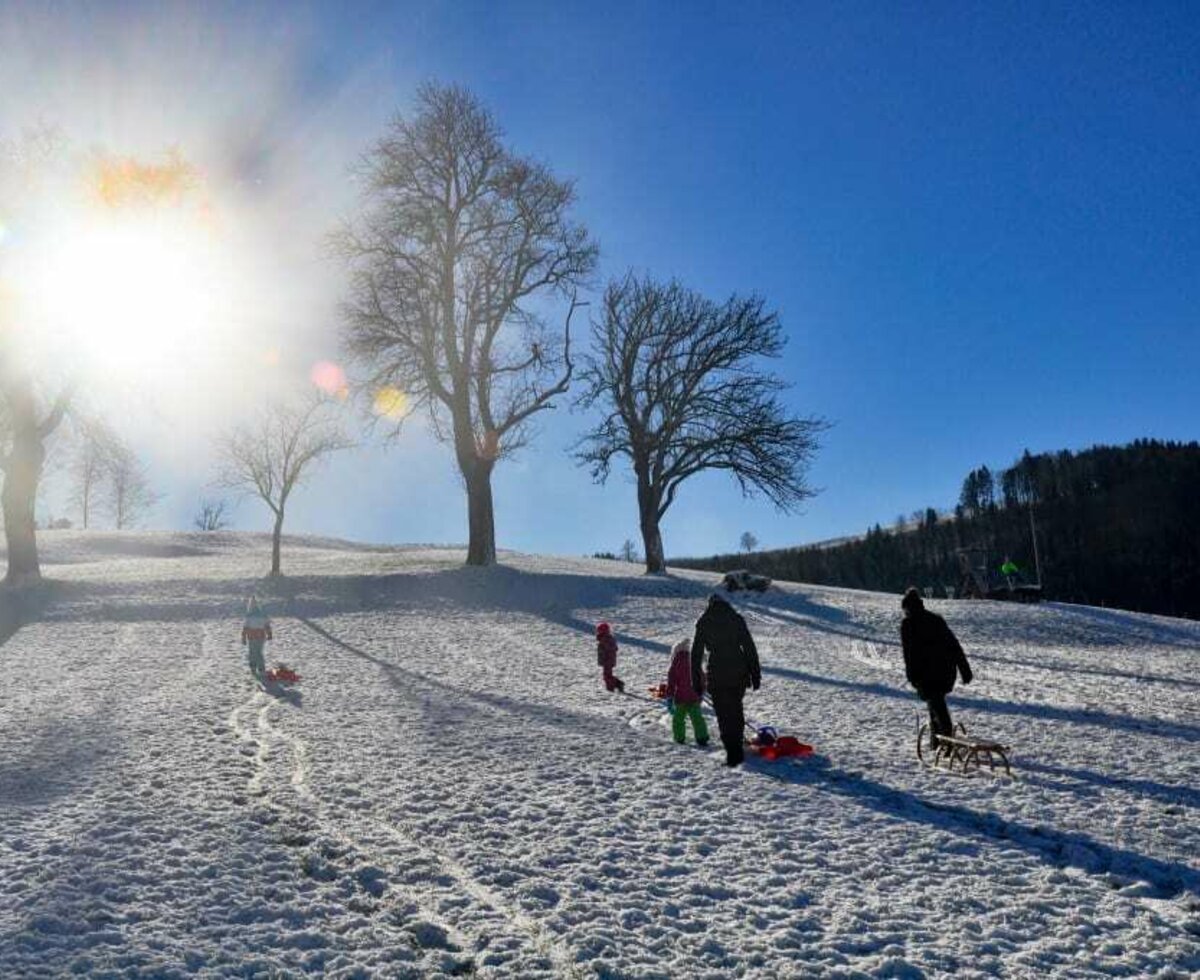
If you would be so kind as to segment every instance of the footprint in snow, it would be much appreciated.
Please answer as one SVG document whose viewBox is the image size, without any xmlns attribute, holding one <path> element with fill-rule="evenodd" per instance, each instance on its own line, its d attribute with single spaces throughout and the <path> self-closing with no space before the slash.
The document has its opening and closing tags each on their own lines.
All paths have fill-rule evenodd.
<svg viewBox="0 0 1200 980">
<path fill-rule="evenodd" d="M 450 940 L 446 929 L 436 924 L 425 921 L 419 921 L 409 926 L 409 931 L 415 944 L 421 948 L 454 950 L 458 948 Z"/>
<path fill-rule="evenodd" d="M 360 869 L 355 873 L 355 877 L 360 887 L 374 897 L 378 898 L 385 892 L 388 886 L 386 874 L 379 867 L 367 866 Z"/>
</svg>

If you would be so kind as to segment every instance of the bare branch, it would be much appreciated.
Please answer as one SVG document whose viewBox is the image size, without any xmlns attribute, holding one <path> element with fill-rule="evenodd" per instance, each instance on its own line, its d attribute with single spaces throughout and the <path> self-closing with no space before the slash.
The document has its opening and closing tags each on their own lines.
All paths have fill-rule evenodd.
<svg viewBox="0 0 1200 980">
<path fill-rule="evenodd" d="M 576 195 L 572 183 L 554 177 L 545 165 L 516 156 L 503 145 L 499 126 L 472 94 L 460 88 L 428 85 L 420 89 L 416 114 L 395 119 L 386 134 L 363 158 L 358 169 L 366 189 L 360 214 L 335 234 L 331 245 L 350 270 L 349 297 L 343 308 L 343 333 L 346 349 L 364 376 L 359 383 L 369 398 L 384 385 L 404 391 L 414 407 L 429 410 L 437 437 L 452 444 L 467 487 L 483 493 L 495 462 L 526 444 L 530 420 L 568 390 L 573 373 L 570 351 L 570 317 L 579 304 L 574 293 L 596 266 L 597 249 L 584 228 L 568 216 Z M 479 535 L 490 535 L 490 503 L 479 506 L 480 528 L 472 516 L 471 555 L 494 553 L 494 541 L 480 542 Z M 561 334 L 542 319 L 547 296 L 572 299 Z"/>
<path fill-rule="evenodd" d="M 214 484 L 242 495 L 258 497 L 275 515 L 272 564 L 272 574 L 279 574 L 279 545 L 285 511 L 290 495 L 311 474 L 314 464 L 333 452 L 352 448 L 355 444 L 343 431 L 333 411 L 338 403 L 312 394 L 304 399 L 267 404 L 252 422 L 234 428 L 220 437 L 217 446 L 221 466 Z"/>
<path fill-rule="evenodd" d="M 761 492 L 781 510 L 791 510 L 813 494 L 804 477 L 826 423 L 817 418 L 790 417 L 776 397 L 785 384 L 756 365 L 756 359 L 779 356 L 783 343 L 778 319 L 758 297 L 732 297 L 719 305 L 675 283 L 658 283 L 629 274 L 606 289 L 602 319 L 593 325 L 594 354 L 586 358 L 581 375 L 586 386 L 577 403 L 585 407 L 602 406 L 607 414 L 576 446 L 576 456 L 600 483 L 606 480 L 616 457 L 629 458 L 636 479 L 648 570 L 661 570 L 662 554 L 658 526 L 686 479 L 706 470 L 726 470 L 736 479 L 744 494 Z"/>
</svg>

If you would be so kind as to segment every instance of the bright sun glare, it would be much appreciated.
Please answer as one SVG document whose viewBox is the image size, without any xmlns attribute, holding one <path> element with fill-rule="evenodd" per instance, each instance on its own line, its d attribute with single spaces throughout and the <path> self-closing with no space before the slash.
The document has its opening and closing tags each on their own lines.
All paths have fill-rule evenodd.
<svg viewBox="0 0 1200 980">
<path fill-rule="evenodd" d="M 214 303 L 218 289 L 205 232 L 182 225 L 178 219 L 153 215 L 113 216 L 101 215 L 66 231 L 47 271 L 56 288 L 47 288 L 48 312 L 57 322 L 69 328 L 74 354 L 91 371 L 142 372 L 186 353 L 216 318 Z"/>
<path fill-rule="evenodd" d="M 158 388 L 166 378 L 177 384 L 213 360 L 214 347 L 227 342 L 234 306 L 234 285 L 238 278 L 210 210 L 184 181 L 193 172 L 177 161 L 154 166 L 125 161 L 99 165 L 85 200 L 77 206 L 58 210 L 22 279 L 40 321 L 41 345 L 64 369 L 91 383 L 136 381 Z"/>
</svg>

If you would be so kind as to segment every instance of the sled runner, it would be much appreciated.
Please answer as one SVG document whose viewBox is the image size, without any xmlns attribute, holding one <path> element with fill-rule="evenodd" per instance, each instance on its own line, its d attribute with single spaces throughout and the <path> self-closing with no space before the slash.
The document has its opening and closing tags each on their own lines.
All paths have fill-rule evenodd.
<svg viewBox="0 0 1200 980">
<path fill-rule="evenodd" d="M 977 769 L 984 769 L 985 763 L 989 772 L 996 772 L 1001 764 L 1005 775 L 1013 776 L 1007 755 L 1009 748 L 993 741 L 967 735 L 966 727 L 960 722 L 954 725 L 955 734 L 951 736 L 937 736 L 935 748 L 930 749 L 927 743 L 929 733 L 927 721 L 918 725 L 917 748 L 918 759 L 924 764 L 932 768 L 943 768 L 951 772 L 957 771 L 964 774 Z"/>
<path fill-rule="evenodd" d="M 265 675 L 266 681 L 282 684 L 295 684 L 300 682 L 301 677 L 295 670 L 284 664 L 277 664 L 266 671 Z"/>
</svg>

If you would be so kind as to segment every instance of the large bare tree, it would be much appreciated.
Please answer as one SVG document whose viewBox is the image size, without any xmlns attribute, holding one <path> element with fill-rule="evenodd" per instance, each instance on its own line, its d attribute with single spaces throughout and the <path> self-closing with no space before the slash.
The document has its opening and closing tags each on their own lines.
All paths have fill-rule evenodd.
<svg viewBox="0 0 1200 980">
<path fill-rule="evenodd" d="M 36 394 L 32 379 L 21 369 L 4 362 L 0 367 L 0 412 L 3 447 L 0 451 L 0 470 L 4 474 L 3 488 L 0 494 L 7 548 L 7 567 L 5 581 L 11 585 L 33 584 L 41 580 L 36 534 L 35 505 L 46 456 L 46 442 L 62 422 L 70 401 L 70 390 L 62 391 L 48 407 L 43 406 Z M 0 351 L 0 358 L 7 358 L 7 352 Z"/>
<path fill-rule="evenodd" d="M 465 485 L 469 525 L 468 565 L 493 564 L 496 552 L 491 478 L 495 464 L 528 442 L 530 419 L 567 390 L 571 377 L 570 318 L 575 309 L 574 290 L 593 270 L 598 250 L 583 227 L 567 216 L 575 197 L 573 183 L 555 178 L 544 165 L 515 155 L 503 145 L 500 127 L 474 96 L 461 88 L 426 85 L 418 93 L 416 114 L 395 119 L 385 136 L 364 156 L 361 171 L 365 195 L 361 213 L 334 236 L 335 246 L 350 267 L 349 297 L 344 306 L 344 338 L 351 357 L 363 368 L 368 394 L 393 388 L 404 393 L 413 408 L 428 408 L 437 437 L 451 444 Z M 553 328 L 544 314 L 554 295 L 570 303 L 562 331 Z"/>
<path fill-rule="evenodd" d="M 261 499 L 274 514 L 271 576 L 281 576 L 281 540 L 286 508 L 291 495 L 321 458 L 335 451 L 351 448 L 354 444 L 344 433 L 333 413 L 335 403 L 314 396 L 298 401 L 277 401 L 266 405 L 253 422 L 237 426 L 218 440 L 220 470 L 216 481 L 220 486 Z"/>
<path fill-rule="evenodd" d="M 593 323 L 594 353 L 583 360 L 581 405 L 602 407 L 605 416 L 580 442 L 576 457 L 590 466 L 595 480 L 605 482 L 616 458 L 627 458 L 634 472 L 647 573 L 666 570 L 660 524 L 685 480 L 708 469 L 729 471 L 747 495 L 758 489 L 780 509 L 790 510 L 813 494 L 804 477 L 825 423 L 819 419 L 790 416 L 776 398 L 786 385 L 756 362 L 779 355 L 784 344 L 777 314 L 765 310 L 762 298 L 734 296 L 720 305 L 674 282 L 661 283 L 631 275 L 610 284 L 605 293 L 602 317 Z"/>
<path fill-rule="evenodd" d="M 39 582 L 41 577 L 36 536 L 35 507 L 47 451 L 47 441 L 62 422 L 71 400 L 71 389 L 65 388 L 50 400 L 38 396 L 45 380 L 36 377 L 12 340 L 20 335 L 19 324 L 8 322 L 7 304 L 0 303 L 0 469 L 4 477 L 0 500 L 3 511 L 7 549 L 6 583 L 17 585 Z M 0 208 L 10 221 L 13 214 L 27 221 L 30 207 L 43 197 L 44 186 L 64 161 L 61 139 L 52 130 L 43 128 L 26 131 L 18 140 L 0 142 Z M 0 264 L 0 279 L 6 270 Z"/>
</svg>

